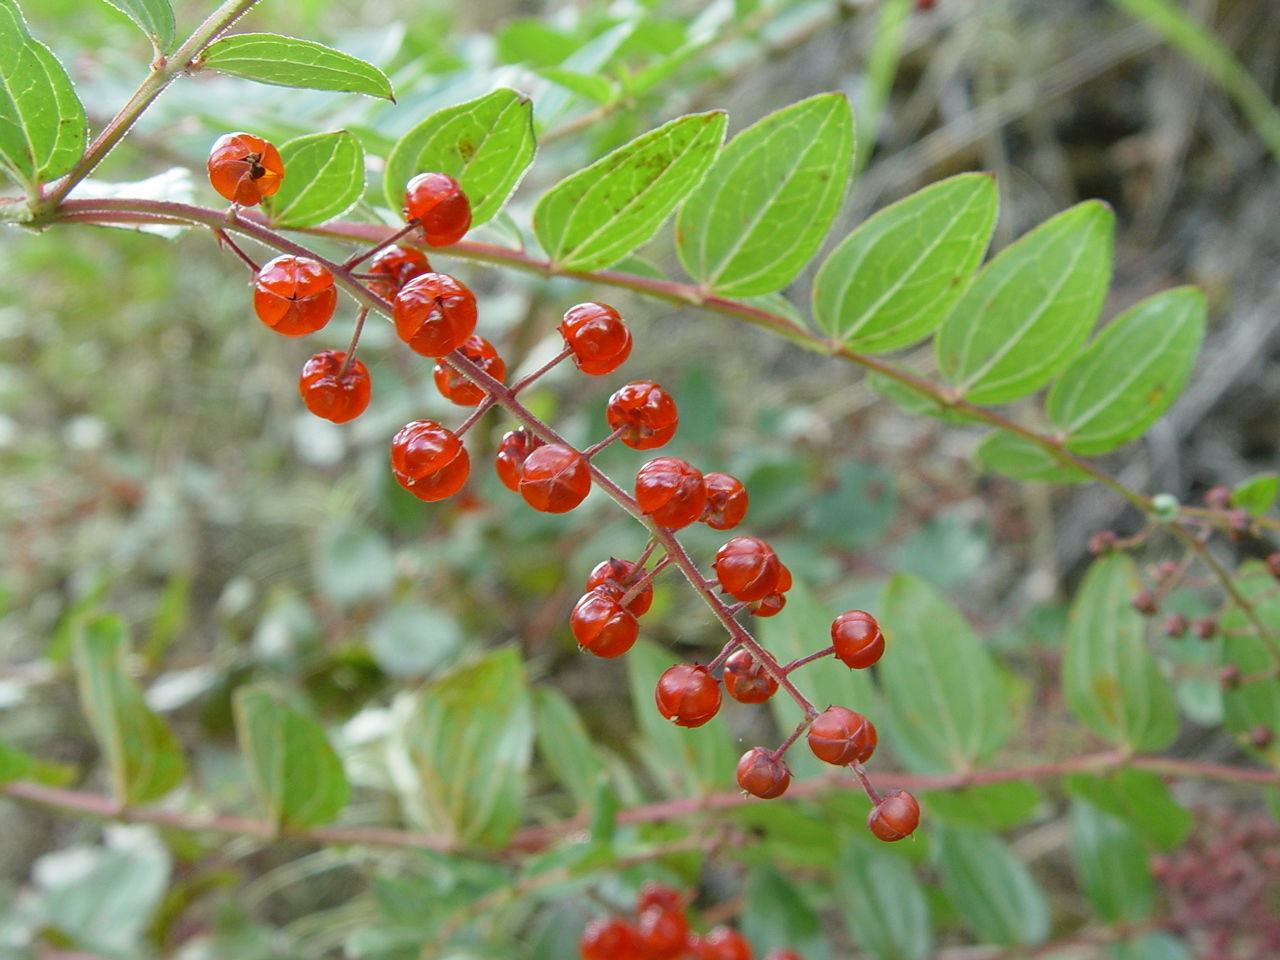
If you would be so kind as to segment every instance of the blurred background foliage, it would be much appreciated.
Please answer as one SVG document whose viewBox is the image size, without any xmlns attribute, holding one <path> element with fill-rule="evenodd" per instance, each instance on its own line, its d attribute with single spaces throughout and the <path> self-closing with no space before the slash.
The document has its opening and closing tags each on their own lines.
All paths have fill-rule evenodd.
<svg viewBox="0 0 1280 960">
<path fill-rule="evenodd" d="M 297 400 L 296 372 L 311 351 L 345 345 L 342 321 L 306 345 L 271 336 L 251 316 L 244 270 L 198 230 L 169 241 L 122 230 L 59 228 L 40 236 L 0 233 L 0 706 L 5 740 L 41 757 L 46 781 L 101 787 L 95 749 L 67 678 L 71 626 L 88 612 L 118 611 L 132 627 L 148 702 L 173 722 L 190 754 L 194 794 L 227 811 L 250 802 L 231 724 L 231 691 L 248 680 L 271 680 L 307 704 L 334 732 L 358 791 L 347 822 L 395 822 L 394 788 L 373 755 L 401 695 L 486 651 L 514 645 L 538 691 L 539 748 L 522 819 L 551 820 L 597 805 L 593 775 L 602 768 L 625 803 L 730 784 L 718 752 L 690 784 L 671 777 L 638 671 L 715 654 L 722 637 L 690 592 L 667 580 L 643 626 L 656 647 L 629 667 L 578 655 L 566 616 L 595 562 L 640 551 L 644 532 L 598 495 L 564 518 L 532 513 L 487 468 L 505 422 L 494 413 L 472 434 L 473 479 L 463 497 L 426 507 L 395 486 L 386 467 L 386 439 L 409 418 L 461 419 L 432 387 L 429 363 L 395 348 L 387 327 L 373 324 L 360 348 L 376 384 L 370 412 L 345 428 L 311 418 Z M 949 173 L 993 169 L 1002 192 L 997 247 L 1079 198 L 1102 197 L 1118 211 L 1117 268 L 1107 315 L 1177 282 L 1204 286 L 1215 322 L 1191 387 L 1145 441 L 1110 458 L 1128 484 L 1185 497 L 1275 466 L 1280 178 L 1264 144 L 1221 87 L 1139 20 L 1103 0 L 941 0 L 927 13 L 903 3 L 470 0 L 265 0 L 240 26 L 320 39 L 381 65 L 395 81 L 399 104 L 201 76 L 175 84 L 98 173 L 103 180 L 134 181 L 184 167 L 204 203 L 203 155 L 218 132 L 243 128 L 276 140 L 345 126 L 372 152 L 365 218 L 379 217 L 379 156 L 426 113 L 506 84 L 533 95 L 540 156 L 507 211 L 474 238 L 521 245 L 532 204 L 548 185 L 637 134 L 683 112 L 727 107 L 732 135 L 768 112 L 822 90 L 849 93 L 860 125 L 860 174 L 832 238 L 839 239 L 871 211 Z M 1134 522 L 1105 491 L 1018 484 L 976 475 L 970 458 L 978 433 L 900 412 L 851 371 L 733 320 L 562 280 L 518 274 L 439 256 L 481 296 L 481 328 L 519 373 L 559 349 L 555 327 L 565 307 L 589 296 L 613 301 L 632 325 L 638 346 L 624 371 L 597 383 L 562 367 L 530 394 L 529 405 L 578 443 L 604 434 L 603 399 L 625 379 L 652 378 L 675 392 L 682 424 L 669 452 L 742 477 L 752 494 L 751 531 L 772 541 L 802 584 L 791 609 L 763 631 L 769 643 L 838 609 L 872 604 L 890 573 L 913 572 L 951 595 L 997 654 L 1021 733 L 1002 755 L 1008 763 L 1081 751 L 1053 681 L 1065 606 L 1091 531 Z M 418 956 L 425 904 L 442 917 L 505 879 L 492 863 L 416 853 L 275 846 L 75 822 L 0 805 L 0 950 L 28 950 L 33 942 L 109 957 L 153 956 Z M 702 866 L 694 854 L 592 882 L 605 900 L 650 874 L 692 885 L 701 868 L 705 903 L 744 895 L 758 941 L 808 928 L 808 960 L 848 956 L 857 907 L 820 928 L 809 905 L 831 905 L 830 867 L 853 859 L 843 892 L 924 858 L 926 845 L 864 853 L 860 835 L 839 851 L 809 807 L 744 808 L 732 830 L 767 831 L 768 842 Z M 67 63 L 96 130 L 130 94 L 150 53 L 134 26 L 103 3 L 45 0 L 24 4 L 33 31 Z M 1055 925 L 1079 920 L 1058 796 L 1031 792 L 990 800 L 976 820 L 988 829 L 1023 824 L 1014 847 L 1053 897 Z M 566 956 L 590 908 L 556 886 L 520 901 L 458 956 Z M 1187 4 L 1273 97 L 1280 85 L 1280 7 L 1268 0 L 1188 0 Z M 1235 745 L 1212 730 L 1221 704 L 1191 664 L 1187 738 L 1208 758 L 1229 758 Z M 767 713 L 729 705 L 724 723 L 748 743 L 778 735 Z M 964 942 L 955 908 L 935 884 L 925 891 L 943 942 Z M 623 269 L 679 271 L 665 239 Z M 604 470 L 624 480 L 640 461 L 617 447 L 599 457 Z M 837 794 L 818 813 L 858 824 L 860 800 Z M 684 537 L 694 556 L 709 557 L 722 537 L 699 527 Z M 648 843 L 682 836 L 688 825 L 633 828 Z M 543 721 L 569 700 L 583 723 Z M 206 4 L 180 2 L 179 23 L 197 23 Z M 629 671 L 641 702 L 626 710 Z M 783 878 L 768 862 L 805 865 Z"/>
</svg>

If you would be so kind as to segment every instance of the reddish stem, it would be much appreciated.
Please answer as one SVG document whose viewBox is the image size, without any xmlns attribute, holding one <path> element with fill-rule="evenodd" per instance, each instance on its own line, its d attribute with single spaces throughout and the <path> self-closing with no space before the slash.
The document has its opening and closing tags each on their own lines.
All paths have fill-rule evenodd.
<svg viewBox="0 0 1280 960">
<path fill-rule="evenodd" d="M 413 220 L 406 226 L 368 248 L 363 254 L 354 255 L 342 264 L 345 270 L 350 271 L 363 262 L 384 249 L 392 245 L 405 236 L 418 228 L 418 220 Z"/>
<path fill-rule="evenodd" d="M 770 758 L 778 761 L 803 733 L 808 729 L 812 722 L 812 717 L 806 716 L 794 729 L 785 741 L 777 748 L 769 754 Z"/>
<path fill-rule="evenodd" d="M 582 452 L 582 456 L 588 460 L 620 438 L 629 428 L 628 424 L 620 427 L 604 438 L 592 445 Z"/>
<path fill-rule="evenodd" d="M 249 268 L 252 272 L 256 275 L 260 268 L 258 264 L 250 257 L 244 251 L 230 236 L 223 228 L 214 228 L 212 232 L 214 233 L 219 243 L 231 249 Z"/>
<path fill-rule="evenodd" d="M 567 347 L 549 361 L 539 368 L 523 377 L 514 384 L 511 389 L 512 395 L 517 394 L 530 385 L 565 359 L 572 355 L 572 350 Z"/>
<path fill-rule="evenodd" d="M 785 665 L 782 669 L 788 673 L 808 663 L 830 655 L 834 653 L 834 646 L 829 646 L 822 650 L 794 660 Z"/>
<path fill-rule="evenodd" d="M 338 381 L 343 377 L 353 362 L 366 318 L 369 311 L 368 307 L 361 307 L 358 312 L 352 335 L 341 367 L 338 374 Z"/>
<path fill-rule="evenodd" d="M 665 556 L 655 564 L 655 566 L 629 586 L 627 590 L 619 601 L 620 605 L 624 607 L 649 585 L 661 571 L 671 563 L 671 558 Z"/>
</svg>

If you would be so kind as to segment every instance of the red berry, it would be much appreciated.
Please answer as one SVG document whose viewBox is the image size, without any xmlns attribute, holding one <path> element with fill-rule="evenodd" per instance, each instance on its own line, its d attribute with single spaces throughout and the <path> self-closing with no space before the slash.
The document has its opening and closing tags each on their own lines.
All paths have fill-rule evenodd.
<svg viewBox="0 0 1280 960">
<path fill-rule="evenodd" d="M 582 960 L 643 960 L 639 933 L 634 927 L 618 918 L 598 918 L 588 923 L 579 941 L 579 948 Z"/>
<path fill-rule="evenodd" d="M 780 612 L 786 605 L 785 593 L 792 587 L 792 579 L 789 569 L 784 565 L 780 564 L 780 570 L 777 584 L 774 592 L 759 600 L 748 605 L 748 609 L 757 617 L 771 617 Z"/>
<path fill-rule="evenodd" d="M 427 244 L 434 247 L 448 246 L 460 240 L 471 227 L 471 212 L 469 200 L 455 179 L 445 174 L 428 172 L 419 174 L 407 183 L 404 214 L 407 220 L 418 220 Z"/>
<path fill-rule="evenodd" d="M 603 585 L 613 585 L 621 588 L 624 593 L 643 571 L 635 563 L 614 558 L 597 563 L 587 578 L 586 588 L 590 590 Z M 652 604 L 653 590 L 651 583 L 646 585 L 627 603 L 627 608 L 638 617 L 647 612 Z"/>
<path fill-rule="evenodd" d="M 398 336 L 421 356 L 443 357 L 457 348 L 473 333 L 477 318 L 476 300 L 470 289 L 450 275 L 437 273 L 425 273 L 409 281 L 396 295 L 393 306 L 393 316 Z"/>
<path fill-rule="evenodd" d="M 654 882 L 649 882 L 642 887 L 637 897 L 636 909 L 639 914 L 652 907 L 659 907 L 666 910 L 682 910 L 684 905 L 683 897 L 679 892 L 668 886 Z"/>
<path fill-rule="evenodd" d="M 277 148 L 266 140 L 246 133 L 227 133 L 217 139 L 212 147 L 207 164 L 209 179 L 215 190 L 226 199 L 244 206 L 254 206 L 264 198 L 276 193 L 284 176 L 284 166 Z"/>
<path fill-rule="evenodd" d="M 737 781 L 741 789 L 759 798 L 768 799 L 776 798 L 784 793 L 789 786 L 791 774 L 787 764 L 780 758 L 774 759 L 768 750 L 756 746 L 742 755 L 737 766 Z"/>
<path fill-rule="evenodd" d="M 864 762 L 871 757 L 877 744 L 877 735 L 874 725 L 864 716 L 841 706 L 831 706 L 813 720 L 808 733 L 808 743 L 815 756 L 828 763 L 841 766 L 856 762 Z"/>
<path fill-rule="evenodd" d="M 321 330 L 333 316 L 337 302 L 337 293 L 332 276 L 328 269 L 314 259 L 284 255 L 267 262 L 259 270 L 254 279 L 254 308 L 259 319 L 277 332 L 287 336 L 301 336 Z"/>
<path fill-rule="evenodd" d="M 582 648 L 600 657 L 609 658 L 620 656 L 633 646 L 638 636 L 638 623 L 635 615 L 621 604 L 621 590 L 615 585 L 598 587 L 583 595 L 574 607 L 570 619 L 571 632 Z"/>
<path fill-rule="evenodd" d="M 722 590 L 737 600 L 748 602 L 758 600 L 777 592 L 782 567 L 773 549 L 765 542 L 754 537 L 740 536 L 732 539 L 719 548 L 713 565 Z"/>
<path fill-rule="evenodd" d="M 401 485 L 422 500 L 430 502 L 441 500 L 454 494 L 461 488 L 469 473 L 469 456 L 461 441 L 452 431 L 433 421 L 414 421 L 401 428 L 391 442 L 391 463 L 394 476 Z"/>
<path fill-rule="evenodd" d="M 486 391 L 446 364 L 441 358 L 435 365 L 433 374 L 436 387 L 445 398 L 460 406 L 477 406 L 486 396 Z M 503 381 L 506 372 L 505 363 L 489 341 L 479 336 L 471 336 L 456 349 L 497 381 Z"/>
<path fill-rule="evenodd" d="M 532 451 L 521 466 L 518 490 L 528 504 L 538 510 L 551 513 L 561 513 L 571 511 L 585 499 L 591 488 L 591 478 L 587 462 L 579 452 L 560 444 L 546 444 Z"/>
<path fill-rule="evenodd" d="M 885 642 L 877 621 L 868 613 L 858 610 L 843 612 L 836 617 L 831 626 L 831 633 L 835 656 L 852 669 L 860 669 L 869 667 L 878 661 L 884 652 Z"/>
<path fill-rule="evenodd" d="M 371 385 L 367 367 L 356 358 L 339 377 L 346 359 L 346 352 L 328 350 L 319 352 L 310 358 L 304 366 L 299 381 L 300 394 L 309 411 L 317 416 L 335 423 L 345 423 L 359 416 L 367 407 L 370 400 Z"/>
<path fill-rule="evenodd" d="M 731 475 L 719 472 L 711 472 L 704 475 L 707 495 L 707 504 L 700 519 L 713 529 L 722 530 L 731 529 L 739 524 L 747 512 L 749 500 L 747 492 L 741 481 Z"/>
<path fill-rule="evenodd" d="M 740 702 L 753 704 L 766 702 L 778 690 L 778 683 L 765 670 L 751 652 L 743 647 L 729 656 L 725 663 L 723 678 L 725 688 L 729 695 Z"/>
<path fill-rule="evenodd" d="M 658 457 L 644 464 L 637 473 L 635 484 L 635 498 L 643 512 L 664 528 L 681 529 L 700 517 L 706 504 L 706 491 L 702 473 L 686 461 L 672 457 Z"/>
<path fill-rule="evenodd" d="M 513 492 L 518 490 L 520 470 L 525 460 L 532 451 L 545 443 L 539 438 L 520 427 L 505 433 L 499 444 L 495 459 L 495 469 L 502 483 Z"/>
<path fill-rule="evenodd" d="M 869 814 L 867 823 L 868 827 L 875 836 L 883 841 L 892 842 L 903 839 L 915 831 L 919 823 L 920 809 L 917 800 L 907 791 L 893 791 L 882 798 Z"/>
<path fill-rule="evenodd" d="M 416 248 L 393 245 L 380 251 L 371 261 L 368 272 L 375 275 L 376 279 L 370 280 L 368 285 L 373 292 L 387 299 L 392 299 L 410 280 L 432 271 L 426 255 Z"/>
<path fill-rule="evenodd" d="M 713 718 L 720 708 L 721 696 L 719 684 L 702 664 L 679 664 L 668 668 L 660 677 L 655 692 L 655 699 L 659 712 L 666 718 L 681 726 L 688 727 L 701 726 Z"/>
<path fill-rule="evenodd" d="M 620 438 L 624 444 L 635 449 L 652 449 L 662 446 L 672 438 L 678 425 L 678 412 L 674 401 L 670 395 L 655 383 L 648 381 L 637 381 L 623 386 L 610 397 L 605 411 L 610 430 L 626 429 Z"/>
<path fill-rule="evenodd" d="M 632 338 L 629 330 L 614 308 L 603 303 L 587 302 L 572 307 L 565 315 L 559 329 L 568 347 L 573 351 L 574 361 L 581 371 L 590 375 L 606 375 L 617 369 L 628 358 L 632 345 Z"/>
<path fill-rule="evenodd" d="M 752 960 L 753 953 L 749 944 L 739 932 L 729 927 L 721 926 L 714 929 L 700 939 L 696 948 L 698 960 Z"/>
<path fill-rule="evenodd" d="M 689 926 L 682 908 L 669 909 L 659 906 L 652 906 L 639 912 L 638 925 L 642 950 L 645 960 L 672 960 L 684 956 L 689 935 Z"/>
</svg>

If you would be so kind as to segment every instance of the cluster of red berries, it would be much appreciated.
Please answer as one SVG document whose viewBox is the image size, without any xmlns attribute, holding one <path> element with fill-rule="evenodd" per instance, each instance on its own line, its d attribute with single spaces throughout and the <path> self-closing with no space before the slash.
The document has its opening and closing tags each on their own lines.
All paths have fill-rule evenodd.
<svg viewBox="0 0 1280 960">
<path fill-rule="evenodd" d="M 755 955 L 748 941 L 733 927 L 719 926 L 701 936 L 690 929 L 683 896 L 673 888 L 649 883 L 640 892 L 637 898 L 634 922 L 620 917 L 602 917 L 588 923 L 579 941 L 581 960 L 753 960 Z M 774 950 L 764 960 L 802 960 L 799 954 L 790 950 Z"/>
<path fill-rule="evenodd" d="M 793 577 L 769 543 L 752 536 L 734 536 L 719 548 L 713 561 L 714 580 L 685 570 L 701 589 L 716 588 L 733 603 L 721 615 L 733 637 L 714 663 L 673 665 L 660 679 L 654 696 L 661 715 L 686 728 L 703 725 L 721 709 L 720 681 L 711 672 L 722 665 L 725 690 L 742 703 L 763 703 L 782 685 L 806 709 L 806 719 L 794 737 L 776 751 L 755 747 L 742 756 L 736 775 L 742 789 L 762 799 L 781 796 L 792 778 L 782 754 L 805 728 L 814 754 L 841 767 L 866 762 L 876 747 L 876 730 L 867 717 L 836 705 L 819 714 L 785 678 L 798 663 L 785 667 L 728 618 L 740 610 L 762 618 L 782 611 Z M 422 251 L 387 241 L 343 265 L 346 271 L 372 255 L 364 280 L 370 292 L 388 301 L 397 336 L 415 353 L 435 359 L 434 382 L 442 395 L 457 405 L 480 408 L 457 432 L 431 419 L 404 425 L 390 441 L 390 463 L 396 482 L 423 501 L 440 501 L 457 493 L 469 478 L 470 458 L 461 435 L 497 398 L 507 367 L 491 342 L 475 334 L 478 316 L 475 294 L 457 278 L 433 270 Z M 583 452 L 520 427 L 507 433 L 499 444 L 494 466 L 501 481 L 538 511 L 563 514 L 584 502 L 593 485 L 591 457 L 614 440 L 637 450 L 655 450 L 672 440 L 680 421 L 675 399 L 656 382 L 638 379 L 615 390 L 604 408 L 610 435 Z M 731 530 L 744 520 L 750 500 L 742 482 L 727 473 L 703 473 L 684 459 L 660 455 L 640 466 L 634 481 L 634 508 L 662 531 L 674 531 L 699 521 L 716 530 Z M 673 559 L 670 555 L 645 568 L 658 537 L 639 561 L 608 559 L 591 571 L 584 594 L 570 614 L 569 627 L 581 648 L 606 659 L 622 655 L 636 643 L 640 620 L 652 602 L 652 579 Z M 321 330 L 334 315 L 338 299 L 332 270 L 313 258 L 283 255 L 254 270 L 254 308 L 261 321 L 281 334 L 298 337 Z M 553 362 L 501 393 L 508 400 L 554 364 L 571 356 L 582 373 L 595 376 L 613 374 L 632 352 L 632 333 L 613 306 L 589 301 L 569 308 L 558 328 L 566 347 Z M 361 414 L 370 401 L 370 374 L 354 354 L 364 315 L 362 311 L 348 352 L 324 350 L 306 362 L 298 385 L 307 408 L 317 415 L 341 424 Z M 269 142 L 238 132 L 219 138 L 207 164 L 212 185 L 235 205 L 251 206 L 274 193 L 285 175 L 279 154 Z M 472 225 L 469 201 L 456 180 L 442 173 L 421 173 L 406 184 L 403 234 L 416 232 L 429 247 L 456 243 Z M 850 610 L 831 623 L 831 647 L 804 662 L 832 653 L 852 669 L 871 667 L 885 651 L 884 638 L 873 616 Z M 882 839 L 900 839 L 914 830 L 919 810 L 911 796 L 897 793 L 878 805 L 868 824 Z"/>
</svg>

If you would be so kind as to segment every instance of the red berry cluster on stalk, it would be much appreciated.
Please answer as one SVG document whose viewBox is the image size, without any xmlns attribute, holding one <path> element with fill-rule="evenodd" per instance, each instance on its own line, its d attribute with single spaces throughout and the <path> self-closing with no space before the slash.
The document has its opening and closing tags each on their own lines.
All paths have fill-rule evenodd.
<svg viewBox="0 0 1280 960">
<path fill-rule="evenodd" d="M 638 894 L 634 918 L 614 916 L 597 918 L 586 925 L 578 943 L 581 960 L 754 960 L 755 954 L 746 938 L 734 928 L 721 925 L 700 936 L 691 930 L 683 896 L 673 888 L 649 883 Z M 763 960 L 802 960 L 799 954 L 790 950 L 773 950 Z"/>
<path fill-rule="evenodd" d="M 704 725 L 721 710 L 721 688 L 740 702 L 759 705 L 783 688 L 804 713 L 794 733 L 778 749 L 752 748 L 739 761 L 736 780 L 744 791 L 761 799 L 781 796 L 792 779 L 783 754 L 805 732 L 814 755 L 833 765 L 850 767 L 875 804 L 868 826 L 881 839 L 899 840 L 914 831 L 919 811 L 909 794 L 896 793 L 880 800 L 861 769 L 876 747 L 876 730 L 868 718 L 839 705 L 820 713 L 788 678 L 802 664 L 831 655 L 853 670 L 871 667 L 885 651 L 884 637 L 872 615 L 848 610 L 832 622 L 830 647 L 788 664 L 780 664 L 736 618 L 739 613 L 768 618 L 783 610 L 793 576 L 768 542 L 749 535 L 733 536 L 717 550 L 709 574 L 699 570 L 673 533 L 698 521 L 720 532 L 736 528 L 748 514 L 749 496 L 741 480 L 723 472 L 704 472 L 682 458 L 658 455 L 638 467 L 631 496 L 590 465 L 594 455 L 615 441 L 639 451 L 657 450 L 672 439 L 680 425 L 677 403 L 662 386 L 646 379 L 626 383 L 611 394 L 603 412 L 610 433 L 585 450 L 576 450 L 520 404 L 516 395 L 557 363 L 569 358 L 587 376 L 611 375 L 631 355 L 632 332 L 615 308 L 591 301 L 568 308 L 558 329 L 566 346 L 554 360 L 507 388 L 506 365 L 495 346 L 477 333 L 477 297 L 460 279 L 434 270 L 422 251 L 393 242 L 411 234 L 432 247 L 459 241 L 472 224 L 469 201 L 456 179 L 427 171 L 408 183 L 403 210 L 409 226 L 337 268 L 309 257 L 282 255 L 259 268 L 220 231 L 219 236 L 254 268 L 254 311 L 267 326 L 289 337 L 315 333 L 325 327 L 338 307 L 334 269 L 345 283 L 359 281 L 386 305 L 398 336 L 413 352 L 434 359 L 433 380 L 442 397 L 475 411 L 455 430 L 433 420 L 410 421 L 390 441 L 391 473 L 404 489 L 426 502 L 445 500 L 464 488 L 472 464 L 462 436 L 492 405 L 503 405 L 523 422 L 502 438 L 493 464 L 501 482 L 538 511 L 564 514 L 581 504 L 597 484 L 651 529 L 649 544 L 635 561 L 611 558 L 596 565 L 569 617 L 569 628 L 581 649 L 606 659 L 621 656 L 634 645 L 652 598 L 654 577 L 673 564 L 706 599 L 730 638 L 710 664 L 676 664 L 662 674 L 654 694 L 660 714 L 685 728 Z M 347 351 L 323 350 L 308 360 L 298 384 L 310 412 L 339 424 L 357 417 L 370 403 L 370 373 L 355 354 L 367 309 L 360 310 Z M 248 134 L 231 134 L 218 140 L 209 161 L 210 182 L 235 205 L 250 206 L 273 193 L 285 172 L 274 146 Z M 367 274 L 351 272 L 368 259 Z"/>
</svg>

